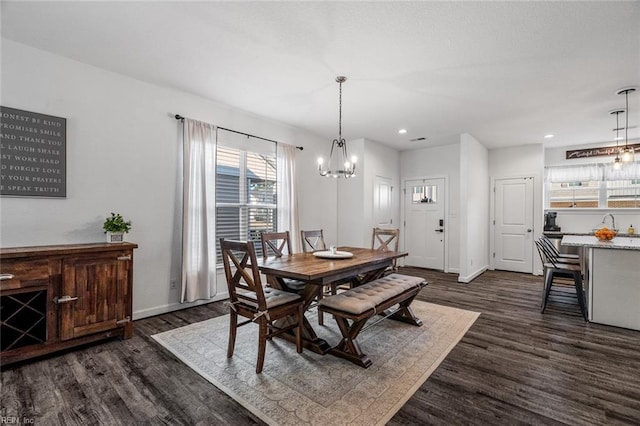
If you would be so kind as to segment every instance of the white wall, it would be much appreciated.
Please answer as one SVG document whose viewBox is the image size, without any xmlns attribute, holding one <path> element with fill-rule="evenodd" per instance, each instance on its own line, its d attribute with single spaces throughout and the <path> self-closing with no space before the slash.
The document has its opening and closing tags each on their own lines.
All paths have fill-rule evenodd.
<svg viewBox="0 0 640 426">
<path fill-rule="evenodd" d="M 366 178 L 364 192 L 365 197 L 364 201 L 365 219 L 363 225 L 363 243 L 367 246 L 371 244 L 372 230 L 376 225 L 376 220 L 373 214 L 374 202 L 374 194 L 376 179 L 379 176 L 391 179 L 392 193 L 392 204 L 394 208 L 392 213 L 391 220 L 392 224 L 389 228 L 400 228 L 400 180 L 400 156 L 399 152 L 387 146 L 371 140 L 365 139 L 365 148 L 367 160 L 365 170 L 365 174 Z"/>
<path fill-rule="evenodd" d="M 372 140 L 359 139 L 352 141 L 348 141 L 348 156 L 356 155 L 358 159 L 356 177 L 346 180 L 338 178 L 338 233 L 336 241 L 338 245 L 369 247 L 371 243 L 372 228 L 376 225 L 373 215 L 373 195 L 376 176 L 390 177 L 394 188 L 393 199 L 394 212 L 392 218 L 394 227 L 399 226 L 400 207 L 399 202 L 399 153 L 395 150 Z"/>
<path fill-rule="evenodd" d="M 447 223 L 445 223 L 445 239 L 446 243 L 445 262 L 445 272 L 458 272 L 460 257 L 460 224 L 459 220 L 460 212 L 460 143 L 451 144 L 416 150 L 400 152 L 400 185 L 404 189 L 405 180 L 429 178 L 446 177 L 447 186 L 446 190 L 448 201 Z M 403 196 L 400 200 L 401 208 L 401 222 L 403 219 Z M 406 231 L 401 228 L 401 235 Z M 404 241 L 401 237 L 401 245 Z"/>
<path fill-rule="evenodd" d="M 488 235 L 489 213 L 489 174 L 488 151 L 485 147 L 469 134 L 462 134 L 460 138 L 460 269 L 458 281 L 463 282 L 469 282 L 486 270 L 488 266 L 488 252 L 489 248 Z"/>
<path fill-rule="evenodd" d="M 337 208 L 337 224 L 338 230 L 337 235 L 329 236 L 325 234 L 325 238 L 327 245 L 334 244 L 344 246 L 362 246 L 362 223 L 364 211 L 364 188 L 367 177 L 365 172 L 368 159 L 365 153 L 365 142 L 363 138 L 347 142 L 348 157 L 355 155 L 357 159 L 356 173 L 355 177 L 347 179 L 340 178 L 336 179 L 330 178 L 323 178 L 337 182 L 337 197 L 338 201 Z M 369 246 L 366 243 L 364 247 Z"/>
<path fill-rule="evenodd" d="M 323 227 L 329 235 L 336 235 L 336 183 L 317 174 L 314 158 L 329 149 L 326 141 L 295 128 L 221 105 L 193 95 L 150 84 L 2 39 L 2 106 L 67 118 L 67 195 L 66 199 L 14 198 L 4 197 L 0 200 L 2 212 L 0 227 L 2 247 L 93 242 L 105 240 L 101 228 L 104 218 L 112 211 L 121 213 L 133 222 L 133 229 L 126 239 L 140 244 L 134 255 L 134 319 L 188 306 L 178 304 L 178 291 L 169 289 L 170 280 L 179 277 L 180 253 L 180 207 L 178 166 L 179 160 L 179 123 L 170 115 L 176 113 L 236 130 L 305 147 L 297 156 L 297 171 L 300 193 L 300 222 L 303 227 Z M 217 288 L 226 293 L 226 284 L 220 279 Z"/>
<path fill-rule="evenodd" d="M 543 229 L 543 183 L 544 149 L 542 144 L 537 144 L 489 150 L 489 172 L 492 184 L 498 179 L 528 177 L 534 177 L 534 239 L 538 239 L 542 235 Z M 537 274 L 542 274 L 542 266 L 537 251 L 532 242 L 533 260 L 533 271 Z M 490 216 L 490 254 L 494 252 L 494 228 L 492 223 L 493 215 Z M 490 211 L 494 212 L 493 205 L 495 200 L 491 191 L 491 202 Z"/>
</svg>

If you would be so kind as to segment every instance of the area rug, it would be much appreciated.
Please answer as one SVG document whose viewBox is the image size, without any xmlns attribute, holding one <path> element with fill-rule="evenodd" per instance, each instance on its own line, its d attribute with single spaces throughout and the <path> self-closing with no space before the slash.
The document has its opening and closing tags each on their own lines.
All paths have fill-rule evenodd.
<svg viewBox="0 0 640 426">
<path fill-rule="evenodd" d="M 261 374 L 255 374 L 257 351 L 257 326 L 249 325 L 238 328 L 234 357 L 226 359 L 229 319 L 227 315 L 154 335 L 154 339 L 187 365 L 269 425 L 362 425 L 385 424 L 426 380 L 464 335 L 478 317 L 479 313 L 422 302 L 414 301 L 412 307 L 415 315 L 423 321 L 423 326 L 419 327 L 392 320 L 384 320 L 362 332 L 358 338 L 362 350 L 374 363 L 366 370 L 343 359 L 330 355 L 323 356 L 307 350 L 298 355 L 292 343 L 276 338 L 268 342 L 264 368 Z M 334 320 L 325 314 L 325 326 L 318 326 L 314 310 L 306 313 L 318 335 L 334 345 L 340 340 L 340 334 Z"/>
</svg>

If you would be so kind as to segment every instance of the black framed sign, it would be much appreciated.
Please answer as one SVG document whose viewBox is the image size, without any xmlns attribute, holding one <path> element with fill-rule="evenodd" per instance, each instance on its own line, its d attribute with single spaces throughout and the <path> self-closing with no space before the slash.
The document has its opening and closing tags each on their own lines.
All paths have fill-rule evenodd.
<svg viewBox="0 0 640 426">
<path fill-rule="evenodd" d="M 613 156 L 620 152 L 626 145 L 622 145 L 618 146 L 609 146 L 605 147 L 584 149 L 572 150 L 566 150 L 566 159 L 574 159 L 587 158 L 599 156 Z M 640 149 L 640 144 L 629 144 L 627 146 L 636 150 Z"/>
<path fill-rule="evenodd" d="M 7 107 L 0 106 L 0 170 L 1 174 L 0 189 L 0 195 L 7 196 L 50 197 L 66 197 L 66 119 Z"/>
</svg>

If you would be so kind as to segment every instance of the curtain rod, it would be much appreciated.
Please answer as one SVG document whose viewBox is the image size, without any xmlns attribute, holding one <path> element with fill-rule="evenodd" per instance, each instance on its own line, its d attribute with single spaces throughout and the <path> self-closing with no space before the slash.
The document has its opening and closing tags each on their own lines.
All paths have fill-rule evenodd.
<svg viewBox="0 0 640 426">
<path fill-rule="evenodd" d="M 230 132 L 247 136 L 275 143 L 280 143 L 277 141 L 253 135 L 238 131 L 222 127 L 218 127 L 218 129 L 224 130 Z M 182 116 L 178 114 L 174 116 L 176 120 L 179 120 L 184 121 L 185 117 Z M 296 146 L 296 148 L 302 151 L 304 148 L 300 146 Z"/>
</svg>

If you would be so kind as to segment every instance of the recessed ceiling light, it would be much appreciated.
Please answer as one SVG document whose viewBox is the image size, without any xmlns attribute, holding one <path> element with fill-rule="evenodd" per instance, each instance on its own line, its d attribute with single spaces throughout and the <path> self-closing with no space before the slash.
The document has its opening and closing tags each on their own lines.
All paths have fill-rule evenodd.
<svg viewBox="0 0 640 426">
<path fill-rule="evenodd" d="M 547 134 L 543 137 L 546 139 L 549 139 L 554 137 L 554 135 L 552 134 Z"/>
<path fill-rule="evenodd" d="M 398 130 L 398 133 L 401 134 L 406 134 L 407 132 L 407 130 L 405 129 L 402 129 Z"/>
</svg>

